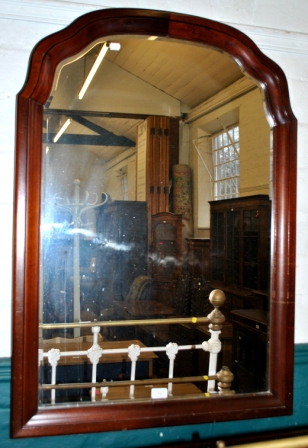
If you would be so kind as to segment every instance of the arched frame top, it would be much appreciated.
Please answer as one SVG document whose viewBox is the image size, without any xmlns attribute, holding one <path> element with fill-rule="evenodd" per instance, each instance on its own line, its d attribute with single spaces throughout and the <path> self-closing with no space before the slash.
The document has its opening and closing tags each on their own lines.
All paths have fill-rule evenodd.
<svg viewBox="0 0 308 448">
<path fill-rule="evenodd" d="M 25 437 L 115 430 L 165 426 L 285 415 L 292 413 L 293 380 L 295 251 L 296 151 L 296 120 L 291 110 L 286 79 L 281 69 L 260 51 L 249 38 L 237 30 L 223 24 L 201 18 L 165 12 L 128 9 L 107 9 L 86 14 L 61 31 L 45 38 L 33 50 L 26 82 L 18 97 L 16 145 L 15 233 L 14 248 L 14 269 L 12 415 L 11 429 L 12 437 Z M 38 410 L 37 388 L 38 384 L 37 362 L 38 328 L 33 322 L 38 322 L 39 286 L 39 236 L 40 206 L 42 121 L 43 105 L 49 97 L 56 68 L 60 62 L 83 50 L 93 41 L 105 35 L 153 35 L 201 43 L 228 54 L 233 57 L 245 72 L 262 86 L 269 116 L 273 126 L 273 200 L 272 223 L 270 353 L 270 365 L 269 392 L 260 394 L 232 396 L 206 400 L 186 399 L 184 407 L 178 401 L 113 405 L 112 410 L 97 406 L 93 407 Z"/>
</svg>

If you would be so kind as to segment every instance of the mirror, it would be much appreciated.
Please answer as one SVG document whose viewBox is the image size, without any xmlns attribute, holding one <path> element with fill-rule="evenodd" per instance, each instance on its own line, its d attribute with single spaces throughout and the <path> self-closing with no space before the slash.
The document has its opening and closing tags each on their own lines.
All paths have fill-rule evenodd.
<svg viewBox="0 0 308 448">
<path fill-rule="evenodd" d="M 142 318 L 206 316 L 210 313 L 207 301 L 210 290 L 222 287 L 228 299 L 221 310 L 227 319 L 221 336 L 224 346 L 218 363 L 236 370 L 236 392 L 267 391 L 268 292 L 269 280 L 271 138 L 263 103 L 263 92 L 259 86 L 245 75 L 228 55 L 204 46 L 147 36 L 108 36 L 104 42 L 97 43 L 77 54 L 73 60 L 64 60 L 57 68 L 53 88 L 44 108 L 43 129 L 41 227 L 41 324 L 51 324 L 42 328 L 40 349 L 44 350 L 46 365 L 48 349 L 72 350 L 72 341 L 79 341 L 79 351 L 84 346 L 82 336 L 91 338 L 91 328 L 71 328 L 64 325 L 75 322 L 136 319 L 135 307 L 148 307 Z M 193 326 L 183 338 L 183 324 L 160 324 L 146 328 L 101 328 L 99 335 L 106 346 L 130 345 L 133 340 L 148 347 L 165 346 L 170 342 L 186 345 L 200 343 L 210 335 L 207 326 Z M 256 351 L 262 354 L 252 367 L 246 360 L 244 375 L 232 358 L 232 353 L 244 349 L 243 345 L 237 348 L 234 335 L 237 330 L 242 340 L 252 337 L 233 322 L 233 312 L 241 312 L 265 327 Z M 204 374 L 208 370 L 202 354 L 185 356 L 181 353 L 176 356 L 175 371 L 181 378 Z M 119 378 L 129 380 L 127 368 L 120 365 L 116 374 L 107 371 L 101 358 L 96 379 L 102 381 L 106 375 L 115 382 Z M 78 96 L 91 68 L 108 43 L 108 49 L 81 100 Z M 155 359 L 152 376 L 166 378 L 167 360 Z M 50 383 L 51 367 L 44 366 L 41 383 Z M 80 391 L 82 401 L 90 401 L 90 395 Z M 43 395 L 42 402 L 50 403 L 50 392 Z M 204 385 L 197 384 L 195 393 L 204 391 Z M 263 365 L 254 377 L 255 365 Z M 76 399 L 66 391 L 68 401 Z M 67 128 L 58 136 L 66 123 Z"/>
<path fill-rule="evenodd" d="M 245 410 L 245 417 L 281 414 L 290 412 L 292 370 L 286 360 L 292 353 L 292 344 L 279 337 L 285 330 L 283 324 L 293 329 L 294 264 L 285 262 L 294 256 L 294 163 L 296 123 L 289 106 L 285 79 L 279 68 L 270 61 L 244 36 L 235 30 L 201 19 L 164 13 L 121 11 L 134 22 L 133 31 L 123 24 L 118 10 L 110 10 L 80 18 L 77 36 L 70 29 L 44 40 L 34 52 L 32 66 L 26 86 L 19 96 L 17 154 L 17 192 L 27 191 L 25 216 L 21 199 L 16 208 L 17 226 L 26 218 L 28 233 L 24 236 L 16 231 L 16 303 L 15 324 L 22 322 L 23 341 L 14 329 L 14 361 L 20 379 L 28 384 L 29 401 L 20 409 L 20 398 L 26 391 L 13 394 L 13 434 L 43 435 L 75 431 L 72 426 L 89 418 L 91 422 L 84 431 L 119 429 L 119 415 L 125 415 L 130 427 L 179 423 L 178 401 L 182 400 L 199 421 L 221 420 L 236 417 L 238 411 Z M 226 364 L 234 373 L 233 394 L 220 395 L 212 375 Z M 218 303 L 225 318 L 212 317 L 210 330 L 207 317 L 213 309 L 207 300 L 211 290 L 224 290 L 226 298 Z M 202 342 L 221 336 L 222 348 L 215 367 L 207 367 L 209 355 Z M 21 130 L 27 108 L 32 110 L 28 124 L 31 146 Z M 50 416 L 65 416 L 67 429 L 59 428 L 56 419 L 50 426 Z M 37 365 L 37 352 L 39 356 L 39 372 L 30 380 L 26 367 Z M 277 384 L 273 371 L 278 365 L 284 368 L 281 383 Z M 97 70 L 85 90 L 81 90 L 95 64 Z M 224 39 L 228 33 L 237 45 L 232 50 Z M 24 174 L 23 155 L 27 157 L 28 178 Z M 27 278 L 24 293 L 21 288 L 21 278 Z M 21 367 L 21 347 L 27 362 Z M 43 54 L 49 53 L 52 69 Z M 30 310 L 37 320 L 28 321 Z M 168 25 L 168 38 L 161 29 Z M 91 38 L 82 33 L 91 28 Z M 29 275 L 34 266 L 38 276 Z M 278 346 L 283 359 L 276 358 Z M 137 418 L 130 418 L 131 406 Z M 25 310 L 23 318 L 18 311 L 19 307 Z M 151 424 L 143 416 L 151 416 Z"/>
</svg>

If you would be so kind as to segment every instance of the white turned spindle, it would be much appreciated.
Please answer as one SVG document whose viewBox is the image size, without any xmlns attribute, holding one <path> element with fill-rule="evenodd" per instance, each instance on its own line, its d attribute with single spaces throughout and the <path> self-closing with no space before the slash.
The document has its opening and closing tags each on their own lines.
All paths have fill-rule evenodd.
<svg viewBox="0 0 308 448">
<path fill-rule="evenodd" d="M 91 330 L 93 334 L 93 345 L 98 345 L 98 335 L 100 331 L 100 327 L 98 326 L 94 326 L 90 328 L 92 329 Z"/>
<path fill-rule="evenodd" d="M 61 355 L 61 353 L 59 349 L 53 349 L 52 347 L 52 349 L 48 351 L 48 360 L 51 366 L 51 384 L 54 385 L 56 384 L 56 368 Z M 51 404 L 55 404 L 55 389 L 51 389 Z"/>
<path fill-rule="evenodd" d="M 173 378 L 174 365 L 174 361 L 176 356 L 178 352 L 178 345 L 175 343 L 168 343 L 166 347 L 166 353 L 169 359 L 169 374 L 168 378 Z M 171 396 L 172 396 L 172 389 L 173 385 L 172 383 L 168 383 L 168 395 Z"/>
<path fill-rule="evenodd" d="M 225 303 L 226 299 L 225 293 L 217 288 L 210 293 L 209 298 L 210 302 L 215 309 L 207 316 L 211 322 L 209 326 L 211 337 L 208 342 L 208 350 L 210 353 L 209 362 L 209 366 L 208 375 L 216 375 L 217 371 L 217 356 L 221 349 L 221 342 L 219 339 L 219 335 L 221 332 L 222 324 L 225 320 L 225 318 L 219 309 Z M 215 381 L 211 380 L 212 381 L 208 381 L 208 392 L 212 392 L 215 391 Z"/>
<path fill-rule="evenodd" d="M 100 326 L 94 326 L 96 327 L 92 327 L 93 339 L 93 344 L 91 348 L 87 351 L 87 355 L 90 360 L 92 364 L 92 383 L 96 383 L 97 371 L 97 365 L 101 356 L 103 352 L 103 349 L 99 346 L 97 342 L 98 340 L 98 334 L 100 330 Z M 91 391 L 91 401 L 94 402 L 96 401 L 96 388 L 92 386 Z"/>
<path fill-rule="evenodd" d="M 107 401 L 108 399 L 107 400 L 107 395 L 109 391 L 109 387 L 107 386 L 103 386 L 105 387 L 101 387 L 100 389 L 102 396 L 101 402 L 102 401 Z"/>
<path fill-rule="evenodd" d="M 132 345 L 128 347 L 128 355 L 132 362 L 131 367 L 131 375 L 130 380 L 133 381 L 135 380 L 136 368 L 136 363 L 138 358 L 140 354 L 140 346 L 135 344 L 132 344 Z M 130 398 L 134 398 L 134 391 L 135 387 L 134 385 L 130 385 Z"/>
<path fill-rule="evenodd" d="M 221 342 L 219 339 L 219 335 L 222 331 L 218 331 L 210 330 L 211 336 L 211 337 L 208 342 L 208 350 L 210 354 L 209 359 L 209 367 L 208 374 L 209 376 L 216 375 L 217 371 L 217 360 L 218 354 L 221 350 Z M 215 391 L 215 380 L 209 380 L 208 383 L 207 392 L 211 392 Z"/>
</svg>

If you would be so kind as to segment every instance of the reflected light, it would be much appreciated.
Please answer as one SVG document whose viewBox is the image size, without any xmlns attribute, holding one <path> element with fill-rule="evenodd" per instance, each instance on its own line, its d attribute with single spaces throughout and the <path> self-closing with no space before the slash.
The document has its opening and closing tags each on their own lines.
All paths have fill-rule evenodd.
<svg viewBox="0 0 308 448">
<path fill-rule="evenodd" d="M 109 49 L 113 51 L 119 51 L 121 47 L 122 46 L 118 43 L 109 43 L 105 42 L 100 51 L 87 77 L 79 93 L 78 97 L 81 101 L 94 76 L 100 65 L 108 50 Z"/>
<path fill-rule="evenodd" d="M 63 134 L 70 124 L 72 120 L 71 119 L 67 119 L 63 126 L 60 129 L 56 135 L 53 140 L 55 144 L 58 141 L 62 134 Z"/>
<path fill-rule="evenodd" d="M 114 42 L 110 42 L 109 47 L 110 50 L 113 51 L 119 51 L 121 48 L 121 44 L 119 43 Z"/>
</svg>

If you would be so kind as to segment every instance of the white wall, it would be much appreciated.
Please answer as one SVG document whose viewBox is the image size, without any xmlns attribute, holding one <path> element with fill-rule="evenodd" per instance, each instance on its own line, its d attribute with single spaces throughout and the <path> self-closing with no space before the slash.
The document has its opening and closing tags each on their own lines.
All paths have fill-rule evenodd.
<svg viewBox="0 0 308 448">
<path fill-rule="evenodd" d="M 289 0 L 189 0 L 105 0 L 39 0 L 0 0 L 0 173 L 0 214 L 1 218 L 0 251 L 1 292 L 0 297 L 0 357 L 10 356 L 11 350 L 10 334 L 11 324 L 12 205 L 13 197 L 13 176 L 15 125 L 15 98 L 24 83 L 30 53 L 35 44 L 42 38 L 61 29 L 79 16 L 92 10 L 110 7 L 125 7 L 157 9 L 197 15 L 226 23 L 239 29 L 252 38 L 261 50 L 281 66 L 288 78 L 292 106 L 298 121 L 298 205 L 297 220 L 298 234 L 297 249 L 296 324 L 295 343 L 308 342 L 308 333 L 306 329 L 308 317 L 308 303 L 305 297 L 308 291 L 307 277 L 308 261 L 308 202 L 306 198 L 306 189 L 308 185 L 308 122 L 307 105 L 308 83 L 308 41 L 307 28 L 308 2 L 304 0 L 297 0 L 296 5 Z"/>
</svg>

